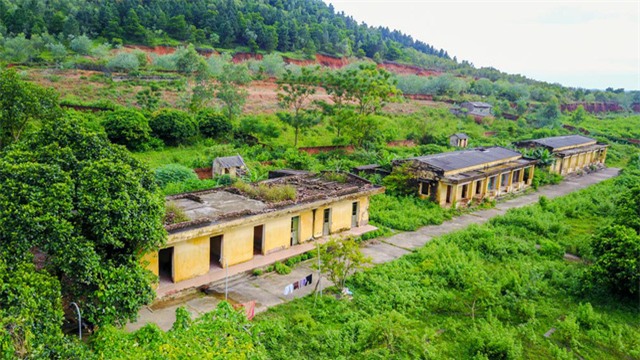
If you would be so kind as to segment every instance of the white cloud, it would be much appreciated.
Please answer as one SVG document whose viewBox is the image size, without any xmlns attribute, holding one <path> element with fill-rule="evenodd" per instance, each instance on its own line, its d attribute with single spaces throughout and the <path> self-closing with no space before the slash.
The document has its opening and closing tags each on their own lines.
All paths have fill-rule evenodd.
<svg viewBox="0 0 640 360">
<path fill-rule="evenodd" d="M 338 10 L 374 26 L 384 26 L 402 31 L 439 48 L 443 48 L 460 60 L 466 59 L 478 66 L 491 66 L 510 73 L 518 73 L 541 80 L 588 88 L 623 87 L 629 89 L 640 89 L 640 1 L 634 1 L 464 1 L 390 1 L 327 0 Z"/>
</svg>

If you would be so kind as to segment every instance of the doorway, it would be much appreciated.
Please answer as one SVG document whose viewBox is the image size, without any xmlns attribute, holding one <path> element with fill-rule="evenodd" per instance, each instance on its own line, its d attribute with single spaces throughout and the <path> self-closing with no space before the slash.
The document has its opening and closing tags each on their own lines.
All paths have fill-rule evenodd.
<svg viewBox="0 0 640 360">
<path fill-rule="evenodd" d="M 462 194 L 461 198 L 463 199 L 467 199 L 468 195 L 468 190 L 469 184 L 466 184 L 462 186 Z"/>
<path fill-rule="evenodd" d="M 254 231 L 253 246 L 254 254 L 263 254 L 263 250 L 264 230 L 264 225 L 254 226 Z"/>
<path fill-rule="evenodd" d="M 451 203 L 452 187 L 451 185 L 447 185 L 446 198 L 446 203 Z"/>
<path fill-rule="evenodd" d="M 222 251 L 223 235 L 219 235 L 210 238 L 210 267 L 222 267 Z"/>
<path fill-rule="evenodd" d="M 323 233 L 322 231 L 323 236 L 326 236 L 330 234 L 331 218 L 331 209 L 324 209 L 323 214 Z"/>
<path fill-rule="evenodd" d="M 482 180 L 478 180 L 476 183 L 475 194 L 477 195 L 481 195 L 482 191 Z"/>
<path fill-rule="evenodd" d="M 296 245 L 299 243 L 299 233 L 300 217 L 296 216 L 291 218 L 291 246 Z"/>
<path fill-rule="evenodd" d="M 352 209 L 351 228 L 354 228 L 358 226 L 358 219 L 359 207 L 359 203 L 357 202 L 353 202 L 352 205 Z"/>
<path fill-rule="evenodd" d="M 162 282 L 162 280 L 173 282 L 173 256 L 174 250 L 173 246 L 168 248 L 162 249 L 159 252 L 159 256 L 158 260 L 159 264 L 159 278 Z"/>
</svg>

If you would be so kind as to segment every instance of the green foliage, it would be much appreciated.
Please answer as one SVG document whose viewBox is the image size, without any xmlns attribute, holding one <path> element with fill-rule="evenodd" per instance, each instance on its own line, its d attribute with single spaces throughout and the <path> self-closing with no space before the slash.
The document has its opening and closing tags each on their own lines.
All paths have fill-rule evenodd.
<svg viewBox="0 0 640 360">
<path fill-rule="evenodd" d="M 397 196 L 407 196 L 416 195 L 418 190 L 418 183 L 413 171 L 411 168 L 409 163 L 404 163 L 403 165 L 394 167 L 392 172 L 384 178 L 382 182 L 386 189 L 386 193 L 388 193 Z"/>
<path fill-rule="evenodd" d="M 276 262 L 274 265 L 275 272 L 281 275 L 285 275 L 291 273 L 291 268 L 287 265 L 280 262 Z"/>
<path fill-rule="evenodd" d="M 197 180 L 198 176 L 192 169 L 180 164 L 170 164 L 157 168 L 155 171 L 155 180 L 159 187 L 163 188 L 171 183 L 182 182 L 190 180 Z"/>
<path fill-rule="evenodd" d="M 199 127 L 200 133 L 204 136 L 212 138 L 227 138 L 231 134 L 233 127 L 229 119 L 222 114 L 212 109 L 202 109 L 197 113 L 196 117 Z"/>
<path fill-rule="evenodd" d="M 331 282 L 340 288 L 344 288 L 347 277 L 355 271 L 359 271 L 363 269 L 372 262 L 371 258 L 366 256 L 361 252 L 359 243 L 354 238 L 350 237 L 345 239 L 340 240 L 333 238 L 321 246 L 320 251 L 320 266 L 319 270 L 326 275 Z"/>
<path fill-rule="evenodd" d="M 140 65 L 138 58 L 135 54 L 122 52 L 116 55 L 107 62 L 106 67 L 108 69 L 111 71 L 122 72 L 134 72 L 138 70 Z"/>
<path fill-rule="evenodd" d="M 602 229 L 594 239 L 593 244 L 593 254 L 596 259 L 594 265 L 591 269 L 591 279 L 595 282 L 599 282 L 611 287 L 612 291 L 623 296 L 632 296 L 640 291 L 639 287 L 640 281 L 640 236 L 637 231 L 632 228 L 621 225 L 613 225 Z"/>
<path fill-rule="evenodd" d="M 135 317 L 140 306 L 155 298 L 150 283 L 150 274 L 139 262 L 141 254 L 158 247 L 164 241 L 166 234 L 162 226 L 163 202 L 157 191 L 152 174 L 131 157 L 123 148 L 112 146 L 105 137 L 87 130 L 79 120 L 65 118 L 44 122 L 42 129 L 4 154 L 0 163 L 1 205 L 0 226 L 3 230 L 0 239 L 7 249 L 0 255 L 14 264 L 30 262 L 28 249 L 37 248 L 46 254 L 45 267 L 61 281 L 62 297 L 76 301 L 83 310 L 83 318 L 94 324 L 122 323 Z"/>
<path fill-rule="evenodd" d="M 0 149 L 20 140 L 22 136 L 35 122 L 52 120 L 60 114 L 57 97 L 53 91 L 23 81 L 15 71 L 10 69 L 0 71 L 0 92 L 2 95 L 0 98 Z"/>
<path fill-rule="evenodd" d="M 552 185 L 559 184 L 564 178 L 559 174 L 550 172 L 548 169 L 536 168 L 534 172 L 534 176 L 532 180 L 532 185 L 534 189 L 538 189 L 538 187 L 551 184 Z"/>
<path fill-rule="evenodd" d="M 100 329 L 94 336 L 91 343 L 96 356 L 103 359 L 121 359 L 134 357 L 138 359 L 155 359 L 159 357 L 181 359 L 190 358 L 267 359 L 264 348 L 260 343 L 260 337 L 246 317 L 244 312 L 236 311 L 227 302 L 221 302 L 216 309 L 194 320 L 190 320 L 188 312 L 181 308 L 176 310 L 176 321 L 170 331 L 164 332 L 154 325 L 148 325 L 137 331 L 132 333 L 109 326 Z"/>
<path fill-rule="evenodd" d="M 225 64 L 223 66 L 222 73 L 217 76 L 217 82 L 214 87 L 215 97 L 224 103 L 223 112 L 231 122 L 241 112 L 248 95 L 247 90 L 243 88 L 251 79 L 246 65 Z"/>
<path fill-rule="evenodd" d="M 275 184 L 271 185 L 260 183 L 256 185 L 243 182 L 241 179 L 232 184 L 237 189 L 248 196 L 253 198 L 275 203 L 290 200 L 295 201 L 297 194 L 296 188 L 290 185 Z"/>
<path fill-rule="evenodd" d="M 123 145 L 132 150 L 140 150 L 144 149 L 150 139 L 151 128 L 147 119 L 144 115 L 137 111 L 132 109 L 121 109 L 109 113 L 104 117 L 103 124 L 106 133 L 110 141 L 117 144 Z"/>
<path fill-rule="evenodd" d="M 315 86 L 319 80 L 318 69 L 304 67 L 299 74 L 295 74 L 288 68 L 280 81 L 278 81 L 278 100 L 281 107 L 290 111 L 290 113 L 279 113 L 278 116 L 283 122 L 294 128 L 295 132 L 294 143 L 294 147 L 297 147 L 298 137 L 300 130 L 304 131 L 319 123 L 320 119 L 317 115 L 308 110 L 309 102 L 309 97 L 315 94 L 316 90 Z"/>
<path fill-rule="evenodd" d="M 178 206 L 173 202 L 167 202 L 165 209 L 165 213 L 163 219 L 163 224 L 168 225 L 180 223 L 185 222 L 190 220 L 188 216 L 185 213 L 183 209 Z"/>
<path fill-rule="evenodd" d="M 153 85 L 148 88 L 142 90 L 136 94 L 137 104 L 143 109 L 149 111 L 154 111 L 158 109 L 160 98 L 160 93 L 158 87 Z"/>
<path fill-rule="evenodd" d="M 395 229 L 407 231 L 413 231 L 423 226 L 433 224 L 440 224 L 446 219 L 450 218 L 450 214 L 435 203 L 419 199 L 415 197 L 399 197 L 383 194 L 371 198 L 370 214 L 370 218 L 373 222 Z"/>
<path fill-rule="evenodd" d="M 198 131 L 198 126 L 195 120 L 187 113 L 179 110 L 171 109 L 162 109 L 153 113 L 149 123 L 154 135 L 161 139 L 166 143 L 170 145 L 175 145 L 180 144 L 197 135 Z"/>
<path fill-rule="evenodd" d="M 89 55 L 92 47 L 92 42 L 86 35 L 82 35 L 73 38 L 69 44 L 70 49 L 77 53 L 81 55 Z"/>
</svg>

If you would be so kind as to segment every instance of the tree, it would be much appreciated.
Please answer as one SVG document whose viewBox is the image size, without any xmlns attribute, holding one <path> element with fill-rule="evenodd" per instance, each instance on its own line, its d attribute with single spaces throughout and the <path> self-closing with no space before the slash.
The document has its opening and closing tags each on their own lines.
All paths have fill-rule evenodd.
<svg viewBox="0 0 640 360">
<path fill-rule="evenodd" d="M 297 146 L 300 129 L 305 130 L 319 123 L 320 119 L 317 115 L 304 108 L 309 105 L 309 97 L 316 93 L 316 84 L 320 81 L 317 72 L 317 68 L 311 69 L 303 66 L 300 74 L 295 74 L 288 68 L 284 74 L 282 80 L 278 81 L 278 96 L 279 104 L 282 108 L 292 111 L 289 113 L 279 113 L 278 116 L 283 122 L 293 127 L 295 131 L 294 142 L 294 147 Z"/>
<path fill-rule="evenodd" d="M 149 140 L 151 131 L 148 120 L 144 115 L 137 111 L 132 109 L 123 109 L 108 113 L 105 117 L 103 124 L 106 134 L 111 142 L 125 146 L 131 150 L 141 150 Z"/>
<path fill-rule="evenodd" d="M 591 277 L 592 281 L 603 283 L 612 289 L 616 294 L 627 296 L 640 293 L 640 235 L 633 229 L 629 227 L 621 225 L 610 225 L 605 228 L 594 238 L 592 247 L 594 256 L 596 260 L 590 269 Z"/>
<path fill-rule="evenodd" d="M 179 110 L 171 109 L 162 109 L 157 111 L 153 114 L 149 124 L 155 136 L 161 139 L 166 143 L 170 145 L 177 145 L 184 142 L 190 138 L 197 135 L 198 131 L 198 126 L 195 120 L 187 113 Z"/>
<path fill-rule="evenodd" d="M 222 114 L 212 109 L 202 109 L 197 113 L 196 118 L 201 134 L 207 137 L 214 138 L 224 138 L 231 134 L 233 127 L 231 121 Z"/>
<path fill-rule="evenodd" d="M 22 33 L 12 38 L 5 39 L 3 46 L 2 59 L 9 62 L 16 63 L 25 63 L 31 61 L 35 57 L 37 53 L 33 46 L 31 41 L 25 38 L 25 35 Z"/>
<path fill-rule="evenodd" d="M 81 120 L 58 118 L 53 121 L 45 121 L 41 129 L 27 140 L 17 144 L 0 158 L 0 182 L 3 190 L 0 194 L 0 241 L 4 249 L 0 255 L 13 272 L 21 264 L 34 262 L 34 254 L 39 254 L 42 271 L 54 276 L 60 284 L 62 298 L 77 302 L 83 311 L 83 318 L 94 324 L 121 324 L 136 317 L 139 307 L 153 300 L 152 274 L 141 265 L 141 255 L 158 248 L 167 237 L 162 225 L 164 204 L 151 172 L 137 161 L 123 148 L 111 145 L 105 136 L 89 131 Z"/>
<path fill-rule="evenodd" d="M 92 45 L 92 43 L 90 39 L 85 35 L 81 35 L 76 37 L 71 40 L 70 44 L 70 48 L 75 52 L 82 55 L 89 55 L 91 51 Z"/>
<path fill-rule="evenodd" d="M 136 100 L 138 105 L 143 109 L 149 111 L 154 111 L 158 108 L 160 100 L 160 90 L 158 86 L 152 83 L 149 88 L 142 90 L 136 94 Z"/>
<path fill-rule="evenodd" d="M 331 239 L 326 243 L 321 246 L 320 253 L 320 271 L 328 276 L 329 280 L 340 288 L 344 288 L 346 279 L 352 273 L 363 269 L 372 262 L 371 258 L 364 255 L 360 250 L 359 244 L 352 236 L 343 240 Z"/>
<path fill-rule="evenodd" d="M 223 71 L 218 75 L 216 84 L 214 87 L 215 97 L 223 102 L 223 112 L 231 122 L 241 112 L 248 95 L 247 90 L 242 87 L 252 80 L 251 79 L 246 65 L 237 65 L 229 63 L 223 65 Z"/>
<path fill-rule="evenodd" d="M 44 121 L 54 119 L 59 115 L 60 111 L 55 93 L 50 89 L 46 89 L 23 81 L 15 71 L 11 70 L 0 71 L 0 111 L 0 149 L 18 141 L 28 128 L 30 124 L 36 121 Z"/>
</svg>

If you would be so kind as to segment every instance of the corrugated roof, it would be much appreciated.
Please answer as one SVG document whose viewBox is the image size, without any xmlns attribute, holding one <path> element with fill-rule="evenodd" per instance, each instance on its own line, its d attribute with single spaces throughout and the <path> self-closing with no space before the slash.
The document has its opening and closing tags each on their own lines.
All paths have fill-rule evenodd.
<svg viewBox="0 0 640 360">
<path fill-rule="evenodd" d="M 566 136 L 561 136 L 551 137 L 539 139 L 529 140 L 529 142 L 549 147 L 553 149 L 584 144 L 591 143 L 596 140 L 594 139 L 579 135 L 568 135 Z"/>
<path fill-rule="evenodd" d="M 521 156 L 521 153 L 502 147 L 490 147 L 488 148 L 477 148 L 452 152 L 443 153 L 425 156 L 410 158 L 437 168 L 448 171 L 466 168 L 500 160 L 512 158 L 516 156 Z"/>
<path fill-rule="evenodd" d="M 214 164 L 218 164 L 221 168 L 227 168 L 240 167 L 245 166 L 245 163 L 243 159 L 240 155 L 235 155 L 237 156 L 219 157 L 214 160 Z"/>
<path fill-rule="evenodd" d="M 460 139 L 468 139 L 468 138 L 467 134 L 463 133 L 456 133 L 451 136 L 455 136 L 459 138 Z"/>
</svg>

